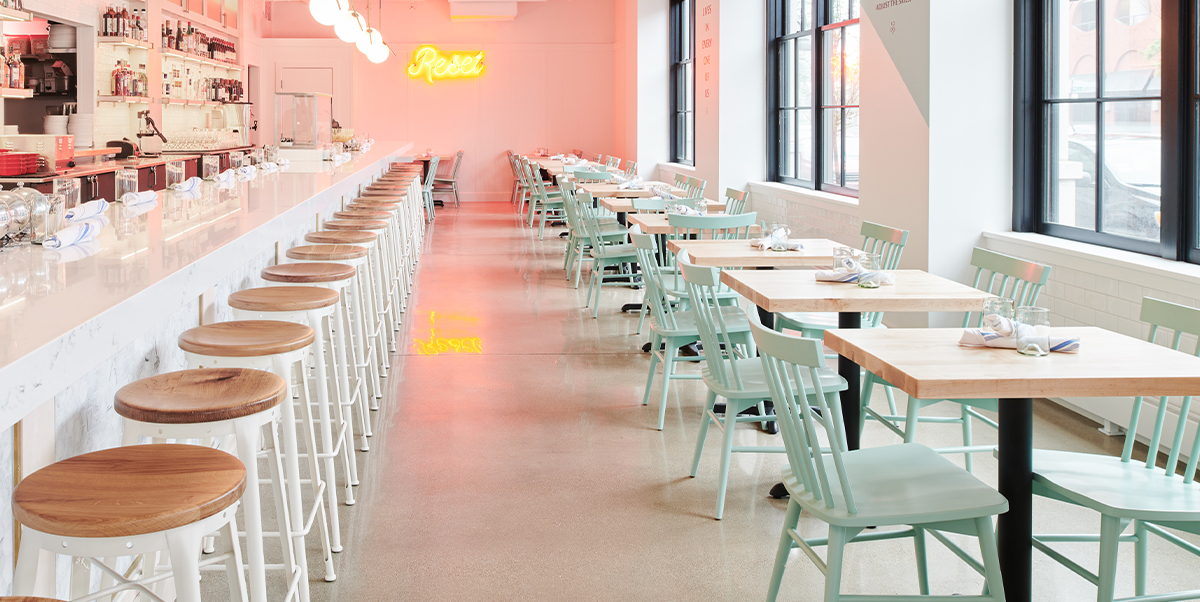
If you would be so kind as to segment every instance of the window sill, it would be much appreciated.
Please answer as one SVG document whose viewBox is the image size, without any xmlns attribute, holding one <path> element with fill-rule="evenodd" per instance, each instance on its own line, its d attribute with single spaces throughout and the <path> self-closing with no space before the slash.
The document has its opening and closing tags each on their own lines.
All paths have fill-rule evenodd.
<svg viewBox="0 0 1200 602">
<path fill-rule="evenodd" d="M 841 207 L 851 206 L 857 208 L 859 204 L 858 198 L 850 196 L 816 190 L 775 182 L 752 182 L 748 184 L 749 192 L 779 197 L 798 202 L 807 202 L 818 201 Z"/>
<path fill-rule="evenodd" d="M 693 165 L 688 165 L 671 162 L 664 162 L 659 164 L 660 169 L 663 169 L 674 172 L 686 172 L 694 175 L 696 172 L 696 167 Z"/>
<path fill-rule="evenodd" d="M 1160 258 L 1127 251 L 1034 233 L 1004 232 L 984 232 L 982 237 L 986 240 L 1019 245 L 1061 254 L 1068 260 L 1074 259 L 1079 262 L 1101 263 L 1115 268 L 1133 270 L 1141 274 L 1169 279 L 1195 285 L 1200 284 L 1200 265 Z M 1074 267 L 1068 264 L 1063 267 Z"/>
</svg>

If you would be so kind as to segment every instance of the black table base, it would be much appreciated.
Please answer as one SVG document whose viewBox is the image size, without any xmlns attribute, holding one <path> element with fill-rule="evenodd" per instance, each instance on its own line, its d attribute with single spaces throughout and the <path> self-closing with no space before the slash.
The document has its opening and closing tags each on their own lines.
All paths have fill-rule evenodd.
<svg viewBox="0 0 1200 602">
<path fill-rule="evenodd" d="M 847 389 L 840 396 L 848 450 L 856 450 L 860 448 L 860 443 L 862 426 L 860 418 L 861 409 L 860 388 L 860 367 L 850 359 L 839 355 L 838 362 L 838 374 L 847 381 Z M 848 329 L 859 329 L 861 325 L 861 312 L 839 312 L 839 328 Z"/>
<path fill-rule="evenodd" d="M 999 405 L 998 491 L 1008 499 L 1009 511 L 998 516 L 997 537 L 999 559 L 1007 602 L 1031 602 L 1032 514 L 1032 399 L 1028 398 L 1001 399 Z"/>
</svg>

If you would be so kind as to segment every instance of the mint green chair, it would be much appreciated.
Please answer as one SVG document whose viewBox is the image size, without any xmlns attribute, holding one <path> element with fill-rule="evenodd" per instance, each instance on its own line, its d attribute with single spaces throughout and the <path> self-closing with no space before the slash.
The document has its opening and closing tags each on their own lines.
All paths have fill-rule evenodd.
<svg viewBox="0 0 1200 602">
<path fill-rule="evenodd" d="M 703 197 L 706 187 L 707 181 L 692 177 L 687 177 L 687 185 L 689 192 L 688 197 L 697 198 Z"/>
<path fill-rule="evenodd" d="M 610 155 L 606 163 L 607 167 L 615 169 L 619 169 L 620 163 L 621 163 L 621 159 Z"/>
<path fill-rule="evenodd" d="M 538 194 L 539 189 L 545 191 L 548 197 L 555 198 L 561 195 L 557 190 L 546 186 L 541 177 L 540 166 L 535 162 L 521 156 L 520 162 L 524 177 L 524 183 L 527 188 L 528 204 L 526 214 L 527 227 L 532 228 L 533 222 L 540 208 L 541 199 Z"/>
<path fill-rule="evenodd" d="M 1200 485 L 1194 481 L 1200 454 L 1200 436 L 1194 435 L 1190 445 L 1184 450 L 1185 432 L 1188 428 L 1192 396 L 1185 396 L 1171 412 L 1177 414 L 1164 469 L 1156 467 L 1169 405 L 1167 397 L 1158 398 L 1146 461 L 1133 462 L 1132 454 L 1145 401 L 1143 397 L 1135 397 L 1121 457 L 1064 451 L 1038 450 L 1033 451 L 1033 494 L 1096 510 L 1101 514 L 1100 535 L 1034 535 L 1033 546 L 1098 587 L 1097 602 L 1114 601 L 1119 542 L 1135 543 L 1135 595 L 1121 600 L 1200 600 L 1200 590 L 1146 596 L 1149 539 L 1152 534 L 1195 555 L 1200 555 L 1200 547 L 1183 539 L 1171 530 L 1200 536 Z M 1172 330 L 1169 346 L 1178 351 L 1183 337 L 1200 335 L 1200 309 L 1151 298 L 1143 298 L 1140 318 L 1151 325 L 1148 340 L 1154 344 L 1160 332 Z M 1099 572 L 1092 573 L 1047 544 L 1052 543 L 1097 542 L 1099 546 Z M 1182 474 L 1176 473 L 1185 450 L 1187 458 Z M 1132 535 L 1123 535 L 1132 522 Z M 1191 354 L 1200 355 L 1200 347 Z"/>
<path fill-rule="evenodd" d="M 668 224 L 673 228 L 673 233 L 669 235 L 674 239 L 696 238 L 710 240 L 749 239 L 750 228 L 756 224 L 757 213 L 752 212 L 738 215 L 706 215 L 702 216 L 674 214 L 668 215 Z"/>
<path fill-rule="evenodd" d="M 737 215 L 742 214 L 745 210 L 747 193 L 733 188 L 727 188 L 725 195 L 726 208 L 725 213 L 729 215 Z"/>
<path fill-rule="evenodd" d="M 781 476 L 790 496 L 766 600 L 776 602 L 791 549 L 798 546 L 825 576 L 824 601 L 884 602 L 889 600 L 916 602 L 921 596 L 842 595 L 845 547 L 852 543 L 913 537 L 919 595 L 930 595 L 925 536 L 931 535 L 987 580 L 984 596 L 938 596 L 930 599 L 999 602 L 1005 600 L 992 517 L 1008 510 L 1008 501 L 998 492 L 927 447 L 912 443 L 848 451 L 838 395 L 826 385 L 826 365 L 821 341 L 776 333 L 752 322 L 751 329 L 776 412 L 789 463 Z M 828 525 L 828 537 L 806 539 L 799 534 L 798 523 L 802 511 Z M 978 537 L 982 560 L 975 559 L 942 532 Z M 815 547 L 828 547 L 825 561 L 816 554 Z M 829 448 L 823 447 L 818 434 L 824 430 Z M 862 581 L 873 582 L 870 573 Z M 900 529 L 882 529 L 894 526 L 909 527 Z"/>
<path fill-rule="evenodd" d="M 665 211 L 668 203 L 666 200 L 658 198 L 632 198 L 631 203 L 633 208 L 636 213 L 661 213 Z"/>
<path fill-rule="evenodd" d="M 574 287 L 578 289 L 584 261 L 590 261 L 590 239 L 581 221 L 575 182 L 564 181 L 560 188 L 563 200 L 563 208 L 568 226 L 568 234 L 567 247 L 564 259 L 564 268 L 567 272 L 567 280 L 571 281 L 574 274 Z M 598 234 L 606 243 L 614 244 L 624 242 L 629 230 L 622 225 L 597 220 Z"/>
<path fill-rule="evenodd" d="M 688 177 L 684 174 L 680 173 L 676 173 L 674 177 L 674 187 L 685 191 L 686 192 L 688 188 Z M 689 194 L 685 196 L 693 196 Z"/>
<path fill-rule="evenodd" d="M 637 176 L 637 162 L 629 160 L 625 162 L 625 175 L 629 177 Z"/>
<path fill-rule="evenodd" d="M 718 490 L 714 517 L 719 520 L 723 517 L 732 453 L 784 453 L 783 447 L 747 446 L 733 446 L 737 424 L 751 422 L 763 424 L 775 421 L 775 416 L 766 410 L 764 402 L 771 399 L 761 364 L 755 357 L 756 351 L 749 333 L 749 318 L 738 308 L 724 307 L 720 293 L 720 269 L 693 265 L 684 251 L 678 255 L 678 262 L 686 284 L 692 310 L 703 347 L 705 363 L 701 374 L 708 391 L 697 439 L 690 476 L 696 477 L 710 426 L 714 424 L 723 431 L 719 465 Z M 824 370 L 820 377 L 830 391 L 843 390 L 846 382 L 832 370 Z M 714 409 L 718 396 L 727 400 L 724 414 L 718 419 Z M 741 412 L 757 406 L 757 415 L 739 416 Z"/>
<path fill-rule="evenodd" d="M 660 393 L 657 429 L 662 431 L 665 421 L 666 407 L 670 384 L 674 380 L 699 380 L 700 374 L 676 374 L 676 363 L 680 361 L 699 362 L 703 357 L 680 357 L 677 353 L 677 348 L 699 341 L 699 336 L 693 312 L 680 309 L 663 291 L 661 267 L 658 262 L 657 244 L 654 236 L 642 233 L 636 225 L 630 232 L 630 238 L 635 246 L 645 291 L 644 306 L 649 308 L 650 314 L 651 342 L 650 347 L 651 359 L 643 401 L 643 405 L 648 405 L 658 365 L 662 363 L 663 379 Z"/>
<path fill-rule="evenodd" d="M 926 400 L 909 398 L 906 416 L 898 416 L 894 411 L 888 415 L 882 415 L 867 406 L 875 384 L 891 385 L 872 373 L 867 373 L 863 383 L 862 396 L 864 417 L 869 416 L 903 437 L 905 442 L 915 442 L 917 425 L 921 422 L 962 424 L 963 447 L 938 448 L 939 453 L 964 453 L 967 471 L 973 470 L 972 454 L 982 452 L 994 452 L 995 446 L 973 446 L 971 417 L 997 430 L 998 423 L 978 410 L 998 412 L 998 399 L 980 399 Z M 1036 304 L 1051 272 L 1051 267 L 980 248 L 974 248 L 971 263 L 976 269 L 973 286 L 997 296 L 1012 298 L 1016 307 Z M 961 405 L 959 417 L 935 417 L 918 415 L 922 408 L 946 401 L 957 403 Z M 982 323 L 982 312 L 965 312 L 962 328 L 980 327 Z M 904 429 L 898 427 L 902 422 Z"/>
<path fill-rule="evenodd" d="M 563 217 L 563 201 L 560 189 L 551 190 L 539 176 L 540 169 L 535 164 L 527 174 L 527 177 L 531 183 L 534 201 L 530 206 L 530 227 L 532 227 L 532 220 L 535 208 L 540 209 L 540 219 L 538 231 L 539 239 L 544 239 L 544 229 L 548 220 L 556 220 L 561 221 Z"/>
<path fill-rule="evenodd" d="M 579 211 L 580 222 L 584 227 L 590 242 L 589 255 L 592 261 L 592 266 L 587 299 L 584 306 L 593 308 L 593 318 L 597 318 L 602 288 L 606 286 L 626 286 L 632 284 L 637 275 L 629 271 L 624 271 L 624 268 L 637 262 L 637 252 L 632 244 L 606 240 L 594 207 L 592 195 L 586 192 L 577 192 L 576 196 L 578 200 L 575 206 Z M 607 274 L 605 269 L 610 266 L 618 266 L 618 273 Z M 592 302 L 593 289 L 596 301 Z"/>
<path fill-rule="evenodd" d="M 601 183 L 613 180 L 613 175 L 611 172 L 603 171 L 575 171 L 573 174 L 573 178 L 579 183 Z"/>
</svg>

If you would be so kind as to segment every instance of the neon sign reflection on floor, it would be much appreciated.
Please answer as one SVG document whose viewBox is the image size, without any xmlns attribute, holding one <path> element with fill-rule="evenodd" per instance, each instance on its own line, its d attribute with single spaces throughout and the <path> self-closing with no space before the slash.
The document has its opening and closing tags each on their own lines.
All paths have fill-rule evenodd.
<svg viewBox="0 0 1200 602">
<path fill-rule="evenodd" d="M 437 321 L 462 323 L 463 322 L 477 322 L 478 318 L 454 315 L 439 316 L 434 312 L 430 312 L 430 324 L 429 339 L 414 338 L 413 342 L 418 355 L 437 355 L 451 353 L 461 353 L 482 354 L 482 340 L 478 337 L 448 337 L 438 336 Z M 462 327 L 450 326 L 448 334 L 458 334 Z"/>
</svg>

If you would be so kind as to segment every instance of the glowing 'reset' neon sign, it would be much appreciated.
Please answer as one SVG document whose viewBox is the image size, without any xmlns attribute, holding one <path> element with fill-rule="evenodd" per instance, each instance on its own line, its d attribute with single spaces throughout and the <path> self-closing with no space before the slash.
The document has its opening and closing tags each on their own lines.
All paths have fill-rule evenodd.
<svg viewBox="0 0 1200 602">
<path fill-rule="evenodd" d="M 458 52 L 443 53 L 433 46 L 427 45 L 416 48 L 407 70 L 411 78 L 424 78 L 430 83 L 442 79 L 450 79 L 471 78 L 480 76 L 486 68 L 483 64 L 484 52 L 480 51 L 474 53 L 466 52 L 462 53 Z"/>
</svg>

